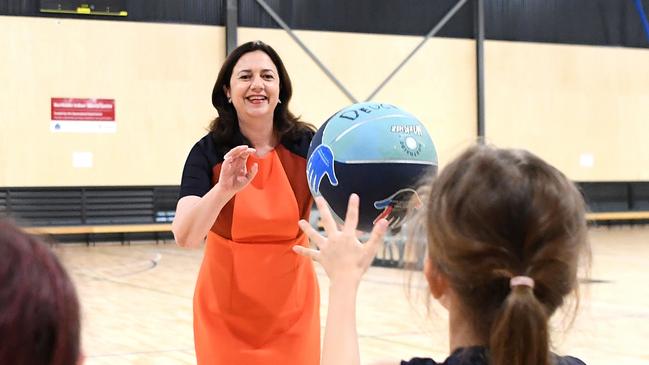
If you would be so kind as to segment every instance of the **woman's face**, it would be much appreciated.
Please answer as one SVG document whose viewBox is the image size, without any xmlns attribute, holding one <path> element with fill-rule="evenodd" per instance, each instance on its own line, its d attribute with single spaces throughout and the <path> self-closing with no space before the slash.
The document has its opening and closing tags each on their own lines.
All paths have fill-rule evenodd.
<svg viewBox="0 0 649 365">
<path fill-rule="evenodd" d="M 254 118 L 267 117 L 272 120 L 274 110 L 278 102 L 280 85 L 279 75 L 276 66 L 265 52 L 261 51 L 254 51 L 245 54 L 238 60 L 233 69 L 230 81 L 230 88 L 224 87 L 226 95 L 231 101 L 235 108 L 239 118 Z"/>
</svg>

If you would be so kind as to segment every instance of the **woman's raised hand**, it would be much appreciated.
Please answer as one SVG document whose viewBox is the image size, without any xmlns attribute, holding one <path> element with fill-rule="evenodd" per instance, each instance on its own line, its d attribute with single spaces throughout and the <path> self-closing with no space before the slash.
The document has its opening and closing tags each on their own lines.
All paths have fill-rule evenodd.
<svg viewBox="0 0 649 365">
<path fill-rule="evenodd" d="M 323 266 L 332 284 L 346 281 L 358 284 L 362 276 L 371 264 L 387 230 L 388 222 L 384 219 L 379 220 L 374 226 L 369 239 L 366 243 L 361 244 L 356 235 L 356 228 L 358 223 L 359 205 L 359 197 L 355 194 L 351 194 L 343 227 L 339 229 L 323 197 L 319 196 L 314 199 L 321 216 L 321 221 L 325 229 L 326 237 L 322 235 L 304 220 L 299 221 L 299 226 L 320 250 L 312 249 L 297 245 L 292 248 L 298 254 L 312 258 Z"/>
<path fill-rule="evenodd" d="M 224 160 L 221 167 L 219 179 L 219 184 L 222 190 L 232 194 L 235 194 L 246 186 L 255 176 L 258 170 L 258 166 L 256 163 L 251 166 L 250 170 L 247 169 L 247 160 L 250 155 L 256 152 L 256 150 L 245 145 L 240 145 L 232 149 L 224 155 Z"/>
</svg>

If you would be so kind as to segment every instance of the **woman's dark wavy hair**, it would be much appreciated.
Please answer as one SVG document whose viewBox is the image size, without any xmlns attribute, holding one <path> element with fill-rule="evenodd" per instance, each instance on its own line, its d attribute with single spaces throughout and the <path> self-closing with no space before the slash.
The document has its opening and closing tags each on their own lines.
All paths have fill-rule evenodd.
<svg viewBox="0 0 649 365">
<path fill-rule="evenodd" d="M 36 238 L 24 232 L 8 221 L 0 220 L 0 364 L 43 365 L 77 365 L 80 354 L 80 315 L 78 299 L 74 286 L 62 265 L 47 245 Z"/>
<path fill-rule="evenodd" d="M 212 103 L 218 112 L 218 117 L 211 122 L 209 129 L 218 147 L 224 153 L 238 145 L 251 143 L 240 132 L 236 111 L 233 104 L 229 103 L 223 87 L 229 87 L 233 68 L 243 55 L 250 52 L 261 51 L 268 55 L 278 70 L 280 86 L 279 98 L 281 102 L 276 106 L 273 117 L 274 123 L 274 130 L 280 143 L 289 143 L 299 138 L 306 131 L 314 131 L 315 127 L 310 124 L 301 121 L 289 111 L 289 105 L 292 95 L 292 84 L 282 60 L 274 49 L 261 41 L 251 41 L 243 44 L 231 52 L 222 66 L 215 83 L 212 94 Z"/>
</svg>

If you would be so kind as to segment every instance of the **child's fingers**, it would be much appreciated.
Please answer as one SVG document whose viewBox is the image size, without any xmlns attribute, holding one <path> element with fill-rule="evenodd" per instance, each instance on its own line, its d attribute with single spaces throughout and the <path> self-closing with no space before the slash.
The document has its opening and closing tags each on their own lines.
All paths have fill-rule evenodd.
<svg viewBox="0 0 649 365">
<path fill-rule="evenodd" d="M 314 198 L 316 204 L 320 213 L 321 222 L 326 231 L 329 236 L 338 230 L 336 223 L 333 217 L 325 200 L 322 196 L 319 196 Z"/>
<path fill-rule="evenodd" d="M 348 204 L 345 221 L 344 223 L 343 230 L 350 233 L 354 233 L 358 224 L 359 204 L 359 199 L 358 194 L 352 193 L 349 198 Z"/>
<path fill-rule="evenodd" d="M 321 248 L 325 241 L 324 237 L 316 230 L 305 220 L 300 220 L 298 223 L 299 228 L 301 229 L 318 248 Z"/>
<path fill-rule="evenodd" d="M 317 250 L 304 247 L 299 245 L 296 245 L 292 247 L 293 251 L 302 256 L 308 257 L 316 261 L 318 261 L 320 252 Z"/>
<path fill-rule="evenodd" d="M 374 226 L 371 232 L 369 240 L 365 244 L 365 248 L 372 257 L 376 254 L 377 251 L 384 239 L 384 236 L 387 230 L 389 223 L 386 219 L 380 219 Z"/>
</svg>

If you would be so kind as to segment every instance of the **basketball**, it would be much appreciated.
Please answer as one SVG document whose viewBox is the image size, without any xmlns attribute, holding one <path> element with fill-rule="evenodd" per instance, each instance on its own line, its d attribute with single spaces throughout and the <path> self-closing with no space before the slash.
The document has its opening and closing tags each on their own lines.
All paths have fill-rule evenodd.
<svg viewBox="0 0 649 365">
<path fill-rule="evenodd" d="M 385 217 L 390 223 L 389 227 L 395 229 L 402 225 L 408 209 L 412 205 L 421 204 L 416 192 L 417 183 L 422 176 L 437 172 L 438 160 L 434 144 L 424 125 L 414 116 L 391 104 L 371 102 L 364 102 L 351 105 L 335 113 L 319 128 L 310 145 L 307 157 L 307 177 L 311 193 L 315 196 L 322 195 L 338 219 L 344 218 L 350 194 L 355 193 L 360 197 L 358 229 L 366 232 L 371 230 L 375 222 Z"/>
</svg>

